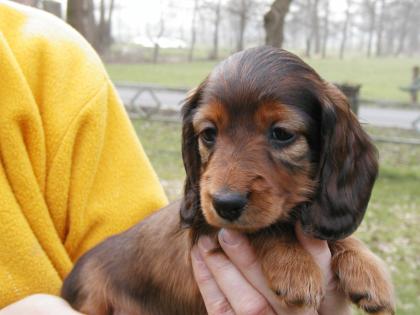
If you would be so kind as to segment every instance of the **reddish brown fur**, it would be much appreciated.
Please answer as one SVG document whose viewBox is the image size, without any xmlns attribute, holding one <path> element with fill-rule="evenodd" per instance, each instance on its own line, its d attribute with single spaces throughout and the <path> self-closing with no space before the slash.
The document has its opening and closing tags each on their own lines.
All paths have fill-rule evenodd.
<svg viewBox="0 0 420 315">
<path fill-rule="evenodd" d="M 254 119 L 244 120 L 245 124 L 238 124 L 233 131 L 225 120 L 230 119 L 229 114 L 218 104 L 209 104 L 201 107 L 194 117 L 194 127 L 198 135 L 207 125 L 214 125 L 218 131 L 218 145 L 212 153 L 199 141 L 200 152 L 202 161 L 211 155 L 211 163 L 203 163 L 204 169 L 201 176 L 200 185 L 201 204 L 206 221 L 211 225 L 219 227 L 228 227 L 250 232 L 269 226 L 279 220 L 286 220 L 295 205 L 305 202 L 312 195 L 315 184 L 311 178 L 313 171 L 310 161 L 305 158 L 309 156 L 309 147 L 304 137 L 300 135 L 297 141 L 279 153 L 267 147 L 266 130 L 274 123 L 280 121 L 282 125 L 297 133 L 301 132 L 304 127 L 304 121 L 299 115 L 280 104 L 269 104 L 262 104 L 254 114 Z M 246 212 L 234 223 L 228 222 L 217 215 L 212 206 L 211 196 L 221 189 L 227 189 L 238 192 L 250 194 Z M 293 172 L 273 162 L 274 158 L 289 161 L 301 159 L 299 172 Z M 271 156 L 267 155 L 268 150 Z"/>
<path fill-rule="evenodd" d="M 308 66 L 295 56 L 286 52 L 270 48 L 256 48 L 235 55 L 224 62 L 188 97 L 183 109 L 183 157 L 187 175 L 183 201 L 167 207 L 127 231 L 104 242 L 82 257 L 64 284 L 63 295 L 75 308 L 92 315 L 119 314 L 149 315 L 168 314 L 207 314 L 192 274 L 189 257 L 190 249 L 200 235 L 208 234 L 214 237 L 219 228 L 227 227 L 243 231 L 248 235 L 270 285 L 281 301 L 288 305 L 317 308 L 323 296 L 323 281 L 321 272 L 312 257 L 301 247 L 294 234 L 293 225 L 300 219 L 305 230 L 317 237 L 328 239 L 332 253 L 332 266 L 340 287 L 351 300 L 369 313 L 393 314 L 394 307 L 392 285 L 382 262 L 361 243 L 349 236 L 361 222 L 377 172 L 376 151 L 351 111 L 344 96 L 333 86 L 325 82 Z M 231 191 L 247 196 L 247 204 L 236 220 L 225 219 L 216 212 L 212 200 L 218 191 Z M 285 145 L 272 140 L 272 128 L 281 128 L 294 135 L 293 139 Z M 211 145 L 202 136 L 209 128 L 218 131 Z"/>
</svg>

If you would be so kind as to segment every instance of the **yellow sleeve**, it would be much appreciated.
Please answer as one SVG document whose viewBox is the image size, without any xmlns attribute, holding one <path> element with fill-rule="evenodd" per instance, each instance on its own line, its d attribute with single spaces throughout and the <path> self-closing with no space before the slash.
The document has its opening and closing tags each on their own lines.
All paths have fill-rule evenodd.
<svg viewBox="0 0 420 315">
<path fill-rule="evenodd" d="M 0 308 L 28 295 L 39 292 L 57 294 L 64 278 L 72 267 L 73 263 L 82 253 L 110 235 L 125 230 L 167 202 L 157 178 L 141 146 L 119 99 L 99 59 L 86 42 L 63 22 L 43 12 L 0 0 Z"/>
</svg>

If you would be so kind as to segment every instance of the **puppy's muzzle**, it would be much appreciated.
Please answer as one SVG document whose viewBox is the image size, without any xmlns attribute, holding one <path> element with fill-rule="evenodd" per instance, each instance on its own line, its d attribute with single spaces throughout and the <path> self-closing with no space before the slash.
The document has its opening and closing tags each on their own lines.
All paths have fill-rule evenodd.
<svg viewBox="0 0 420 315">
<path fill-rule="evenodd" d="M 220 217 L 229 221 L 233 221 L 239 218 L 243 211 L 248 201 L 247 195 L 245 194 L 229 191 L 224 190 L 216 193 L 212 196 L 212 203 L 214 208 Z"/>
</svg>

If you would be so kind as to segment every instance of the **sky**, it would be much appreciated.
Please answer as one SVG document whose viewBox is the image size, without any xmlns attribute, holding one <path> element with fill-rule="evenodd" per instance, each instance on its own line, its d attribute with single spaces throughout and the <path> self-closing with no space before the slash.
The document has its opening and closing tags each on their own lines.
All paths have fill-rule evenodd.
<svg viewBox="0 0 420 315">
<path fill-rule="evenodd" d="M 172 30 L 170 37 L 188 37 L 192 18 L 191 16 L 194 0 L 115 0 L 116 8 L 114 12 L 113 29 L 114 34 L 118 38 L 129 41 L 137 37 L 148 37 L 148 30 L 150 33 L 157 28 L 162 12 L 166 16 L 171 15 L 166 26 L 166 30 Z M 330 8 L 332 17 L 336 16 L 338 18 L 344 14 L 347 0 L 330 0 Z M 263 0 L 260 2 L 265 2 L 268 8 L 272 0 Z M 168 10 L 170 3 L 177 10 Z M 58 0 L 65 5 L 66 0 Z M 228 0 L 222 0 L 222 2 L 228 2 Z M 98 4 L 100 0 L 95 0 Z"/>
<path fill-rule="evenodd" d="M 114 30 L 116 33 L 117 37 L 124 37 L 125 35 L 130 37 L 137 36 L 146 36 L 145 31 L 147 27 L 152 28 L 158 24 L 162 10 L 166 15 L 168 12 L 168 4 L 170 3 L 177 8 L 176 13 L 177 14 L 170 19 L 177 25 L 172 25 L 172 27 L 183 27 L 187 31 L 191 22 L 191 13 L 194 0 L 116 0 L 118 8 L 115 12 L 115 19 Z M 333 15 L 339 16 L 344 14 L 347 0 L 330 0 L 330 7 Z M 269 5 L 272 1 L 268 0 L 265 2 Z M 228 0 L 221 0 L 226 2 Z"/>
</svg>

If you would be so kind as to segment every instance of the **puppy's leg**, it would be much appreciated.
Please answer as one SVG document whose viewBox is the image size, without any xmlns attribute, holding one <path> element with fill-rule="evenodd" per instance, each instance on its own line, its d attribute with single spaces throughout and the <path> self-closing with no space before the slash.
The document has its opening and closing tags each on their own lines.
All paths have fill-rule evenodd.
<svg viewBox="0 0 420 315">
<path fill-rule="evenodd" d="M 375 314 L 394 314 L 395 306 L 393 288 L 389 275 L 382 261 L 375 255 L 361 242 L 352 236 L 345 239 L 329 243 L 332 253 L 332 270 L 338 277 L 340 286 L 350 299 L 362 309 L 368 313 Z"/>
<path fill-rule="evenodd" d="M 323 280 L 321 271 L 311 256 L 299 243 L 291 231 L 290 235 L 278 237 L 278 235 L 258 237 L 252 241 L 262 265 L 263 271 L 267 278 L 272 289 L 286 305 L 290 306 L 307 307 L 317 309 L 321 300 L 323 293 Z"/>
<path fill-rule="evenodd" d="M 75 309 L 85 314 L 100 315 L 112 315 L 112 309 L 107 297 L 109 296 L 104 276 L 93 259 L 90 261 L 83 257 L 80 262 L 75 267 L 65 281 L 61 291 L 62 297 Z"/>
</svg>

